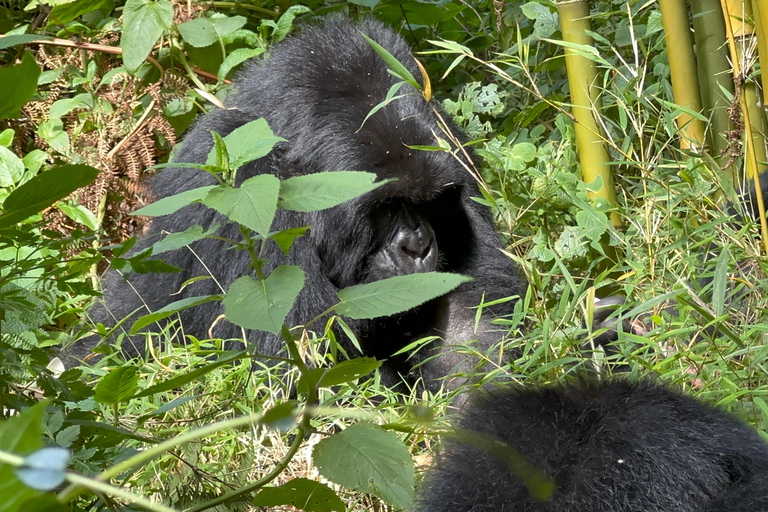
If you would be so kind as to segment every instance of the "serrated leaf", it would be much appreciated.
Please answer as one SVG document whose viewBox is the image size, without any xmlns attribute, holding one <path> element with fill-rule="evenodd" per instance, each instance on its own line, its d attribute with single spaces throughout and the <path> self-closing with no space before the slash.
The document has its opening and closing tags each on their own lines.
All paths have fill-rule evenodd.
<svg viewBox="0 0 768 512">
<path fill-rule="evenodd" d="M 376 189 L 392 180 L 375 181 L 377 177 L 374 173 L 351 171 L 337 171 L 333 172 L 324 172 L 288 178 L 281 183 L 279 195 L 281 199 L 278 205 L 281 209 L 303 212 L 308 212 L 321 210 L 335 206 Z"/>
<path fill-rule="evenodd" d="M 401 508 L 408 508 L 412 502 L 414 487 L 414 470 L 413 461 L 407 448 L 392 431 L 387 431 L 376 425 L 365 423 L 353 424 L 345 430 L 320 441 L 313 451 L 313 460 L 321 475 L 338 484 L 351 489 L 376 495 L 391 505 Z"/>
<path fill-rule="evenodd" d="M 241 277 L 231 285 L 223 301 L 226 316 L 229 321 L 243 328 L 260 330 L 278 334 L 287 315 L 304 285 L 304 273 L 299 267 L 287 265 L 276 267 L 265 281 L 259 281 L 247 276 Z"/>
<path fill-rule="evenodd" d="M 132 366 L 122 366 L 114 369 L 102 377 L 95 389 L 94 398 L 97 402 L 104 404 L 117 404 L 126 400 L 136 392 L 139 375 L 136 368 Z"/>
<path fill-rule="evenodd" d="M 217 75 L 218 79 L 223 81 L 235 67 L 249 59 L 260 55 L 264 52 L 264 48 L 239 48 L 232 51 L 220 65 Z"/>
<path fill-rule="evenodd" d="M 31 52 L 26 51 L 20 63 L 15 66 L 4 66 L 0 71 L 0 119 L 18 116 L 20 108 L 30 100 L 37 90 L 37 81 L 40 74 L 40 70 Z M 6 40 L 11 37 L 18 38 L 23 36 L 8 36 L 0 40 Z"/>
<path fill-rule="evenodd" d="M 247 179 L 237 188 L 226 186 L 218 186 L 211 190 L 203 199 L 203 203 L 224 215 L 232 221 L 243 225 L 265 237 L 269 234 L 270 228 L 276 212 L 280 181 L 273 175 L 259 175 Z"/>
<path fill-rule="evenodd" d="M 63 483 L 67 477 L 65 472 L 71 457 L 69 450 L 58 447 L 49 447 L 37 451 L 25 458 L 23 465 L 16 469 L 16 476 L 27 486 L 37 490 L 46 491 L 51 491 Z"/>
<path fill-rule="evenodd" d="M 284 254 L 288 255 L 291 247 L 297 238 L 304 235 L 309 228 L 307 225 L 302 227 L 291 228 L 270 234 L 269 237 L 275 241 Z"/>
<path fill-rule="evenodd" d="M 80 433 L 80 425 L 70 425 L 57 433 L 55 440 L 60 447 L 67 448 L 73 444 L 78 438 Z"/>
<path fill-rule="evenodd" d="M 270 153 L 275 144 L 286 140 L 275 136 L 265 119 L 261 118 L 245 124 L 237 128 L 224 138 L 229 156 L 231 169 L 236 169 L 249 162 L 263 157 Z M 213 148 L 207 157 L 206 165 L 213 165 L 215 161 L 215 156 Z"/>
<path fill-rule="evenodd" d="M 207 295 L 205 296 L 199 296 L 189 297 L 175 301 L 152 313 L 143 316 L 137 319 L 132 326 L 130 332 L 133 334 L 139 332 L 139 330 L 155 322 L 162 320 L 171 316 L 179 311 L 201 304 L 222 299 L 220 295 Z"/>
<path fill-rule="evenodd" d="M 173 21 L 173 7 L 171 2 L 167 0 L 127 0 L 123 12 L 123 30 L 120 45 L 123 51 L 123 60 L 125 68 L 133 74 L 146 59 L 164 31 L 170 28 Z"/>
<path fill-rule="evenodd" d="M 357 319 L 366 319 L 392 315 L 406 311 L 447 293 L 473 278 L 455 274 L 431 272 L 398 276 L 370 283 L 356 285 L 340 290 L 337 294 L 341 302 L 335 309 L 338 314 Z"/>
<path fill-rule="evenodd" d="M 5 227 L 21 221 L 39 212 L 78 189 L 93 182 L 98 175 L 99 171 L 91 167 L 83 165 L 66 165 L 56 167 L 34 177 L 14 190 L 5 200 L 3 204 L 3 212 L 0 216 L 0 227 Z"/>
<path fill-rule="evenodd" d="M 216 186 L 212 185 L 188 190 L 175 195 L 163 198 L 132 213 L 134 215 L 151 216 L 149 217 L 161 216 L 171 214 L 197 201 L 201 201 Z"/>
<path fill-rule="evenodd" d="M 334 491 L 325 485 L 305 478 L 296 478 L 278 487 L 263 487 L 256 495 L 253 500 L 253 505 L 259 507 L 277 507 L 285 505 L 290 505 L 306 512 L 330 512 L 334 511 L 343 512 L 347 509 L 344 504 Z"/>
<path fill-rule="evenodd" d="M 199 48 L 208 46 L 217 42 L 219 38 L 214 26 L 210 19 L 204 18 L 198 18 L 178 25 L 176 25 L 184 41 L 193 46 Z"/>
</svg>

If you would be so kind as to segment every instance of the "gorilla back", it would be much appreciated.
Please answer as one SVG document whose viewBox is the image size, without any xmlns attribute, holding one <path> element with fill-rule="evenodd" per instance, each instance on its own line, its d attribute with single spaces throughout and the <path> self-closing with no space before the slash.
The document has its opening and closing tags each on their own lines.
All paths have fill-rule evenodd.
<svg viewBox="0 0 768 512">
<path fill-rule="evenodd" d="M 483 451 L 457 442 L 448 443 L 431 471 L 427 475 L 417 512 L 568 511 L 573 512 L 768 512 L 768 447 L 756 432 L 729 415 L 683 395 L 649 382 L 614 381 L 606 383 L 583 382 L 577 385 L 556 386 L 538 389 L 516 388 L 490 394 L 467 410 L 457 426 L 502 441 L 513 447 L 531 464 L 554 482 L 555 489 L 549 501 L 540 502 L 533 498 L 521 479 L 510 470 L 506 463 Z"/>
<path fill-rule="evenodd" d="M 273 242 L 266 245 L 267 271 L 284 263 L 296 264 L 306 271 L 307 281 L 286 321 L 290 325 L 302 325 L 335 303 L 337 289 L 396 275 L 435 270 L 461 273 L 475 278 L 450 294 L 405 314 L 376 321 L 358 321 L 350 324 L 366 354 L 385 359 L 416 338 L 437 333 L 449 344 L 473 339 L 474 311 L 467 309 L 481 302 L 522 294 L 523 287 L 514 264 L 499 251 L 500 242 L 488 210 L 471 199 L 480 195 L 477 185 L 459 157 L 441 151 L 417 151 L 408 146 L 436 144 L 435 134 L 440 133 L 437 115 L 419 93 L 406 84 L 400 91 L 410 93 L 386 106 L 363 122 L 373 107 L 384 100 L 390 87 L 397 81 L 359 32 L 365 33 L 389 51 L 416 76 L 421 76 L 402 37 L 371 18 L 357 24 L 342 17 L 330 17 L 275 46 L 269 58 L 250 67 L 239 76 L 227 108 L 207 114 L 185 138 L 177 161 L 203 163 L 212 147 L 212 130 L 224 136 L 246 123 L 264 117 L 277 135 L 286 139 L 269 156 L 248 164 L 238 172 L 238 181 L 266 172 L 282 178 L 326 171 L 351 170 L 375 172 L 380 179 L 397 179 L 371 193 L 334 208 L 314 213 L 279 211 L 273 226 L 274 231 L 308 225 L 310 232 L 297 240 L 287 257 Z M 154 311 L 182 297 L 221 293 L 238 277 L 249 271 L 250 257 L 243 251 L 226 250 L 228 245 L 208 238 L 163 258 L 184 271 L 175 274 L 133 275 L 128 285 L 117 273 L 108 273 L 104 280 L 105 302 L 110 312 L 96 311 L 95 319 L 112 323 L 139 308 Z M 181 231 L 193 225 L 208 227 L 224 221 L 215 211 L 193 204 L 178 214 L 155 219 L 137 250 L 150 246 L 156 234 Z M 160 198 L 215 182 L 208 173 L 188 168 L 167 168 L 151 180 L 152 191 Z M 222 310 L 219 303 L 209 303 L 180 314 L 185 333 L 205 338 Z M 469 364 L 440 345 L 435 346 L 444 354 L 423 365 L 430 384 L 456 369 L 469 369 Z M 500 338 L 490 333 L 490 316 L 510 312 L 511 302 L 487 310 L 478 335 L 483 348 Z M 250 336 L 264 353 L 274 354 L 283 346 L 279 339 L 264 332 Z M 216 323 L 212 335 L 222 338 L 241 338 L 241 330 L 225 321 Z M 391 358 L 387 366 L 390 372 L 408 372 L 413 364 Z M 217 235 L 239 239 L 236 225 L 222 226 Z M 180 295 L 174 295 L 189 278 L 204 275 L 215 277 L 188 285 Z M 83 357 L 87 346 L 69 353 Z"/>
</svg>

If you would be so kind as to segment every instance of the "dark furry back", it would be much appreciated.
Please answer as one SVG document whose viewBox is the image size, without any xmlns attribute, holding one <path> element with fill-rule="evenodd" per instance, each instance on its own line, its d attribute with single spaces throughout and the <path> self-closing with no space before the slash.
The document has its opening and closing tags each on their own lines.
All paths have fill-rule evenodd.
<svg viewBox="0 0 768 512">
<path fill-rule="evenodd" d="M 427 476 L 418 508 L 419 512 L 543 511 L 596 512 L 667 512 L 768 511 L 768 447 L 756 432 L 728 414 L 650 382 L 613 381 L 608 383 L 584 383 L 538 389 L 518 388 L 492 393 L 470 407 L 459 422 L 459 427 L 499 438 L 514 447 L 543 473 L 555 481 L 556 490 L 550 502 L 537 503 L 522 483 L 503 462 L 479 450 L 457 443 L 448 443 Z"/>
</svg>

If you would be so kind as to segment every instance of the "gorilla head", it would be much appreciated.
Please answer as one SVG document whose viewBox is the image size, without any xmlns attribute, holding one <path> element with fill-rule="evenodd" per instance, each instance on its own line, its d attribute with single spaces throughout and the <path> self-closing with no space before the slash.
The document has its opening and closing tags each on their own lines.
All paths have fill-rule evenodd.
<svg viewBox="0 0 768 512">
<path fill-rule="evenodd" d="M 415 150 L 414 146 L 436 146 L 441 132 L 437 113 L 418 92 L 406 84 L 397 92 L 402 96 L 365 118 L 398 80 L 389 73 L 385 62 L 360 35 L 362 31 L 385 48 L 417 77 L 420 73 L 403 38 L 371 18 L 357 24 L 342 17 L 330 17 L 273 47 L 270 57 L 249 67 L 238 77 L 226 107 L 204 116 L 185 138 L 177 158 L 181 162 L 204 162 L 212 147 L 211 130 L 224 136 L 248 122 L 265 117 L 275 134 L 286 139 L 269 155 L 238 170 L 238 181 L 268 172 L 282 179 L 305 174 L 345 170 L 368 171 L 393 181 L 366 195 L 322 212 L 302 213 L 279 210 L 272 227 L 274 231 L 309 225 L 311 230 L 296 241 L 287 256 L 273 243 L 266 244 L 264 257 L 270 261 L 264 271 L 289 262 L 304 269 L 307 281 L 286 321 L 288 325 L 302 325 L 335 304 L 337 289 L 398 275 L 436 270 L 462 273 L 475 279 L 451 293 L 405 314 L 373 321 L 348 322 L 366 354 L 388 360 L 383 369 L 392 378 L 398 373 L 407 375 L 418 362 L 428 386 L 438 386 L 441 378 L 456 370 L 469 370 L 474 366 L 444 347 L 477 338 L 482 351 L 500 338 L 491 333 L 490 318 L 512 311 L 510 301 L 487 309 L 476 333 L 474 305 L 523 293 L 516 267 L 499 249 L 501 245 L 489 211 L 472 199 L 481 195 L 463 157 L 448 152 Z M 183 271 L 174 274 L 133 275 L 128 282 L 112 271 L 104 279 L 106 307 L 94 308 L 95 319 L 110 324 L 137 309 L 153 311 L 186 296 L 221 293 L 238 277 L 250 271 L 250 259 L 244 251 L 233 251 L 217 240 L 204 239 L 163 258 Z M 215 211 L 194 204 L 173 215 L 156 218 L 136 250 L 149 246 L 161 233 L 178 232 L 196 224 L 207 228 L 224 221 Z M 151 188 L 158 198 L 214 183 L 209 173 L 187 168 L 167 168 L 152 178 Z M 204 338 L 222 311 L 220 303 L 208 303 L 180 313 L 185 333 Z M 437 334 L 445 340 L 407 362 L 391 355 L 416 338 Z M 264 354 L 275 354 L 283 347 L 279 337 L 256 331 L 248 336 Z M 224 338 L 241 338 L 240 329 L 225 321 L 217 323 L 212 335 Z M 238 227 L 229 223 L 216 231 L 218 236 L 239 239 Z M 89 348 L 88 343 L 69 349 L 70 356 L 84 356 Z M 215 278 L 194 282 L 172 297 L 188 279 L 209 275 Z M 126 352 L 141 351 L 124 346 Z"/>
<path fill-rule="evenodd" d="M 728 414 L 653 383 L 616 380 L 600 383 L 585 381 L 578 384 L 540 388 L 514 388 L 490 394 L 466 410 L 457 426 L 465 431 L 477 433 L 489 439 L 490 450 L 482 450 L 457 441 L 448 443 L 425 479 L 417 512 L 522 512 L 526 511 L 613 512 L 755 512 L 768 510 L 768 447 L 756 432 Z M 523 482 L 531 477 L 516 460 L 517 474 L 510 469 L 509 462 L 498 458 L 500 442 L 512 447 L 535 468 L 555 484 L 549 500 L 536 500 Z"/>
</svg>

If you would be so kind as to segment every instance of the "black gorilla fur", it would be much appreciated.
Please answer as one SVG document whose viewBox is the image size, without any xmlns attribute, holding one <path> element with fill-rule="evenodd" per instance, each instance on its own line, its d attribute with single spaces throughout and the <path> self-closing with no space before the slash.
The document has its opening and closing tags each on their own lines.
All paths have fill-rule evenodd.
<svg viewBox="0 0 768 512">
<path fill-rule="evenodd" d="M 542 388 L 516 388 L 490 393 L 469 408 L 458 422 L 459 427 L 497 438 L 517 449 L 529 462 L 554 481 L 556 489 L 548 502 L 538 503 L 505 463 L 481 450 L 456 442 L 448 443 L 427 476 L 417 511 L 422 512 L 546 511 L 595 512 L 740 512 L 768 511 L 768 447 L 756 432 L 731 415 L 649 381 L 634 383 L 623 379 L 600 383 L 590 381 Z"/>
<path fill-rule="evenodd" d="M 306 214 L 279 210 L 272 230 L 309 225 L 310 232 L 296 241 L 287 257 L 271 242 L 264 255 L 270 261 L 267 271 L 281 264 L 296 264 L 306 271 L 307 282 L 287 320 L 288 325 L 304 324 L 336 302 L 337 289 L 400 274 L 434 270 L 462 273 L 475 278 L 448 295 L 406 314 L 375 321 L 350 323 L 366 354 L 391 360 L 386 366 L 391 377 L 393 372 L 408 373 L 415 362 L 389 357 L 412 340 L 435 333 L 444 337 L 446 345 L 478 338 L 482 349 L 499 340 L 499 335 L 491 333 L 490 317 L 511 312 L 512 302 L 487 309 L 477 335 L 473 332 L 475 311 L 470 309 L 479 303 L 521 294 L 524 289 L 515 264 L 499 250 L 501 245 L 489 211 L 471 198 L 481 196 L 476 182 L 458 159 L 444 152 L 412 150 L 407 145 L 436 145 L 436 134 L 440 134 L 437 117 L 420 94 L 408 85 L 399 91 L 412 93 L 382 108 L 363 124 L 364 118 L 398 80 L 388 73 L 385 62 L 358 33 L 365 33 L 389 51 L 416 76 L 421 76 L 404 39 L 372 18 L 356 23 L 341 17 L 330 17 L 275 46 L 269 58 L 250 67 L 239 76 L 226 110 L 216 110 L 205 116 L 185 138 L 177 162 L 204 162 L 212 146 L 211 129 L 224 136 L 245 123 L 264 117 L 277 135 L 287 139 L 269 155 L 240 169 L 237 181 L 262 173 L 272 173 L 283 179 L 297 175 L 340 170 L 367 171 L 398 180 L 357 199 L 328 210 Z M 104 281 L 105 299 L 109 312 L 95 310 L 94 319 L 111 324 L 137 309 L 154 311 L 182 297 L 222 293 L 211 278 L 187 287 L 182 294 L 171 296 L 191 277 L 212 273 L 224 288 L 249 270 L 250 260 L 245 251 L 227 250 L 227 245 L 210 239 L 193 244 L 194 253 L 185 248 L 163 256 L 166 261 L 185 270 L 181 273 L 133 275 L 128 285 L 118 273 L 108 273 Z M 150 245 L 160 233 L 181 231 L 196 224 L 208 227 L 225 220 L 212 210 L 194 204 L 177 214 L 154 219 L 148 235 L 136 245 L 139 250 Z M 158 198 L 214 183 L 206 172 L 168 167 L 151 180 L 151 188 Z M 185 333 L 204 338 L 222 309 L 219 303 L 209 303 L 181 313 Z M 422 367 L 426 383 L 435 385 L 455 368 L 469 369 L 461 358 L 447 351 Z M 262 353 L 275 354 L 283 345 L 277 337 L 258 332 L 252 338 Z M 212 334 L 223 339 L 241 337 L 240 329 L 225 321 L 217 323 Z M 225 225 L 216 234 L 239 239 L 235 225 Z M 69 350 L 71 356 L 84 357 L 88 344 Z M 126 348 L 134 354 L 143 350 Z"/>
</svg>

